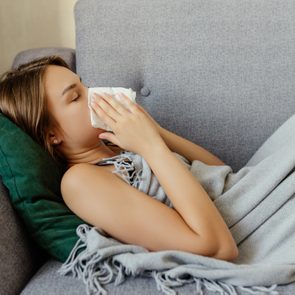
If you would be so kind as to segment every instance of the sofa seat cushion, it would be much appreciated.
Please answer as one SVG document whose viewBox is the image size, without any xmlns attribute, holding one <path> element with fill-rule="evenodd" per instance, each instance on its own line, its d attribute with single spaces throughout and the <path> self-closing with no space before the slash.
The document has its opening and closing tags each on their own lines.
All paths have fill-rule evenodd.
<svg viewBox="0 0 295 295">
<path fill-rule="evenodd" d="M 80 279 L 67 276 L 62 276 L 57 273 L 57 270 L 61 267 L 61 263 L 51 258 L 35 275 L 27 285 L 22 292 L 21 295 L 63 295 L 67 294 L 76 295 L 87 295 L 84 283 Z M 111 295 L 157 295 L 155 294 L 163 295 L 164 293 L 158 290 L 155 282 L 153 278 L 148 278 L 140 276 L 128 279 L 120 285 L 115 286 L 113 282 L 104 286 L 105 290 Z M 196 288 L 195 284 L 187 284 L 184 286 L 175 288 L 180 294 L 185 295 L 193 295 Z M 206 294 L 212 295 L 217 293 L 207 293 Z"/>
<path fill-rule="evenodd" d="M 83 283 L 81 279 L 75 278 L 68 276 L 60 276 L 57 272 L 61 265 L 60 262 L 53 259 L 50 259 L 47 263 L 43 265 L 26 286 L 20 295 L 63 295 L 67 294 L 76 295 L 80 295 L 87 294 Z M 153 278 L 149 278 L 141 276 L 138 276 L 134 278 L 129 278 L 121 284 L 117 286 L 112 283 L 103 286 L 108 293 L 106 294 L 113 295 L 157 295 L 155 294 L 163 295 L 164 293 L 158 290 Z M 186 295 L 191 295 L 196 294 L 196 285 L 192 283 L 180 287 L 176 287 L 177 294 Z M 291 284 L 281 285 L 277 288 L 278 294 L 291 295 L 295 295 L 295 283 Z M 216 290 L 209 291 L 208 289 L 202 289 L 204 295 L 217 295 Z M 243 292 L 239 291 L 239 295 L 249 295 L 248 291 Z"/>
</svg>

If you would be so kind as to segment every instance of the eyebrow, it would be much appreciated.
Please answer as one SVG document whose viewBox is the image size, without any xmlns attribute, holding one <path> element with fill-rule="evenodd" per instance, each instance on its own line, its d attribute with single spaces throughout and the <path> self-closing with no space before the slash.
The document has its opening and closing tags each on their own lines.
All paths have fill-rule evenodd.
<svg viewBox="0 0 295 295">
<path fill-rule="evenodd" d="M 74 83 L 70 85 L 65 88 L 62 93 L 62 95 L 63 97 L 65 93 L 70 90 L 76 87 L 77 85 L 77 83 Z M 82 82 L 81 76 L 80 78 L 79 76 L 80 82 Z"/>
</svg>

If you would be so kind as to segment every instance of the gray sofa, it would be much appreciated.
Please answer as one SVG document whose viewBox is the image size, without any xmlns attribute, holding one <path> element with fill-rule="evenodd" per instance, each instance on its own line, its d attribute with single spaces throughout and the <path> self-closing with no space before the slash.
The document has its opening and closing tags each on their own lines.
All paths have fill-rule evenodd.
<svg viewBox="0 0 295 295">
<path fill-rule="evenodd" d="M 36 48 L 20 52 L 14 60 L 13 67 L 40 56 L 55 54 L 62 56 L 81 77 L 87 86 L 111 86 L 130 87 L 137 92 L 137 100 L 162 126 L 195 142 L 213 152 L 236 171 L 243 167 L 266 138 L 281 124 L 294 113 L 295 107 L 295 21 L 295 10 L 294 1 L 281 1 L 273 0 L 257 1 L 239 0 L 210 1 L 190 0 L 179 1 L 163 0 L 152 1 L 142 0 L 79 0 L 75 6 L 76 48 Z M 29 239 L 25 228 L 9 202 L 9 191 L 1 184 L 0 220 L 1 224 L 1 283 L 0 294 L 47 295 L 86 294 L 84 283 L 76 278 L 58 276 L 56 272 L 61 265 L 59 261 L 47 257 L 33 241 Z M 105 286 L 110 294 L 160 294 L 153 279 L 138 277 L 129 280 L 117 287 L 111 284 Z M 295 283 L 279 286 L 280 294 L 295 294 Z M 180 294 L 194 294 L 195 286 L 192 284 L 177 288 Z M 209 292 L 203 294 L 217 294 L 213 291 Z"/>
</svg>

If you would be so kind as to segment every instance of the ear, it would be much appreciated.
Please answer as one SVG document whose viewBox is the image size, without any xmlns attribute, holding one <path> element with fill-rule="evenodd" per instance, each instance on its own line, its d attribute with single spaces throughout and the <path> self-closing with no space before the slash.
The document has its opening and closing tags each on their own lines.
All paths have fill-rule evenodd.
<svg viewBox="0 0 295 295">
<path fill-rule="evenodd" d="M 51 145 L 57 145 L 61 143 L 61 139 L 58 135 L 58 134 L 52 131 L 50 131 L 49 134 L 49 140 Z"/>
</svg>

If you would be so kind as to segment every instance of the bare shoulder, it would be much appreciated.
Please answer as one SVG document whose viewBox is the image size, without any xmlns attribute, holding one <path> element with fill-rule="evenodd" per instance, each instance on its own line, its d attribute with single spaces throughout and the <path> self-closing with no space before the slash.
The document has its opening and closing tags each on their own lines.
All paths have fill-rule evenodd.
<svg viewBox="0 0 295 295">
<path fill-rule="evenodd" d="M 66 171 L 63 176 L 61 182 L 61 191 L 64 198 L 67 194 L 67 192 L 75 190 L 79 190 L 85 185 L 89 184 L 89 181 L 95 179 L 93 178 L 98 178 L 104 177 L 104 178 L 109 175 L 108 171 L 102 167 L 95 165 L 87 163 L 80 163 L 72 166 L 67 170 Z"/>
<path fill-rule="evenodd" d="M 64 174 L 62 178 L 62 182 L 69 181 L 73 177 L 77 176 L 77 174 L 83 173 L 83 172 L 91 170 L 90 167 L 94 165 L 87 163 L 78 163 L 68 168 Z"/>
</svg>

